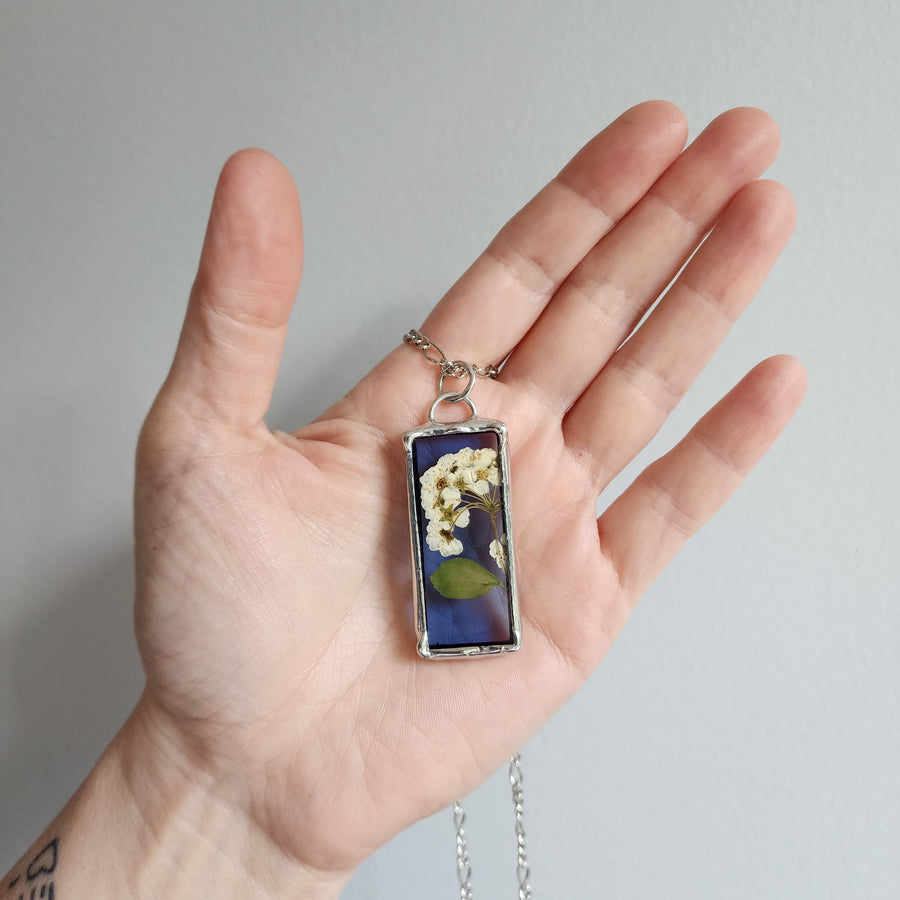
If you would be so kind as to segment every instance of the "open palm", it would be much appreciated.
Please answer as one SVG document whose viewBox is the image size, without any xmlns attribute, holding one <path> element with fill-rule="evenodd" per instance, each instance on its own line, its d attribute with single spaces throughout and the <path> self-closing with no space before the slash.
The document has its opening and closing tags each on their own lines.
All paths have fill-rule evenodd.
<svg viewBox="0 0 900 900">
<path fill-rule="evenodd" d="M 248 812 L 257 827 L 284 851 L 316 869 L 347 870 L 408 824 L 452 801 L 488 775 L 570 697 L 602 658 L 638 598 L 684 542 L 726 499 L 773 441 L 802 398 L 803 370 L 792 358 L 772 358 L 756 368 L 669 453 L 648 468 L 597 521 L 595 503 L 601 489 L 653 436 L 757 289 L 793 228 L 793 201 L 779 184 L 756 181 L 777 152 L 777 130 L 759 110 L 735 110 L 719 118 L 686 150 L 684 117 L 667 103 L 647 103 L 629 111 L 588 144 L 504 229 L 429 316 L 421 329 L 454 357 L 480 364 L 507 360 L 497 381 L 479 381 L 474 392 L 481 413 L 508 423 L 523 643 L 520 653 L 462 661 L 423 661 L 416 656 L 402 432 L 423 422 L 435 393 L 435 368 L 409 346 L 398 346 L 340 402 L 294 434 L 270 433 L 264 422 L 301 266 L 301 217 L 293 184 L 280 164 L 262 151 L 244 151 L 229 160 L 220 178 L 199 270 L 173 367 L 141 434 L 137 485 L 138 636 L 148 676 L 143 713 Z M 712 232 L 641 327 L 628 336 L 712 228 Z"/>
</svg>

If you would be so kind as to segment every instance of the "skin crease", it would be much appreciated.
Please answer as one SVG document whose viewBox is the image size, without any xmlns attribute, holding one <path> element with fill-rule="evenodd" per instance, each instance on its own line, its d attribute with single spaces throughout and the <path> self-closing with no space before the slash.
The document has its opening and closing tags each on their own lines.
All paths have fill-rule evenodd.
<svg viewBox="0 0 900 900">
<path fill-rule="evenodd" d="M 757 181 L 777 153 L 778 128 L 759 110 L 735 109 L 717 119 L 685 150 L 685 118 L 669 103 L 649 102 L 628 111 L 590 142 L 504 229 L 420 326 L 453 357 L 484 364 L 509 358 L 497 381 L 479 380 L 475 395 L 481 413 L 508 424 L 523 647 L 518 653 L 477 660 L 423 661 L 415 655 L 403 432 L 423 422 L 434 394 L 435 368 L 411 347 L 399 345 L 341 401 L 293 434 L 271 433 L 263 423 L 301 273 L 302 229 L 297 193 L 285 168 L 263 150 L 240 151 L 225 164 L 217 187 L 202 255 L 175 360 L 139 438 L 136 484 L 137 632 L 148 683 L 129 727 L 133 745 L 149 746 L 171 771 L 205 783 L 283 858 L 323 873 L 347 872 L 399 831 L 468 792 L 506 760 L 573 694 L 603 658 L 638 599 L 689 536 L 716 511 L 768 449 L 801 401 L 805 382 L 801 365 L 787 356 L 761 363 L 669 453 L 653 464 L 596 520 L 595 502 L 603 487 L 650 440 L 757 290 L 791 233 L 795 212 L 789 193 L 777 183 Z M 676 284 L 629 341 L 621 343 L 712 228 Z M 125 775 L 139 792 L 140 770 L 135 764 Z M 302 307 L 293 327 L 304 328 Z"/>
</svg>

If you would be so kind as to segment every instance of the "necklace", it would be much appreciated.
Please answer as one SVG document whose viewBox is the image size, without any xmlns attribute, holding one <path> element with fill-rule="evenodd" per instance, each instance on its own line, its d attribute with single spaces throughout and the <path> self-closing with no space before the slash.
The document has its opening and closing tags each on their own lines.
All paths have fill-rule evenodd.
<svg viewBox="0 0 900 900">
<path fill-rule="evenodd" d="M 430 408 L 427 423 L 404 434 L 407 467 L 412 555 L 415 589 L 415 618 L 418 653 L 424 658 L 463 658 L 518 650 L 521 645 L 521 629 L 517 597 L 509 499 L 509 468 L 506 426 L 499 421 L 479 418 L 471 395 L 477 377 L 494 378 L 500 373 L 496 365 L 477 366 L 469 362 L 449 359 L 439 346 L 418 331 L 410 330 L 403 339 L 440 368 L 437 395 Z M 515 814 L 517 900 L 532 900 L 523 818 L 523 776 L 518 752 L 509 762 L 509 778 Z M 453 806 L 460 900 L 472 900 L 471 867 L 465 835 L 465 814 L 460 799 Z M 434 417 L 440 404 L 467 404 L 470 418 L 451 424 Z M 467 379 L 461 391 L 445 391 L 446 378 Z"/>
<path fill-rule="evenodd" d="M 426 358 L 440 367 L 437 397 L 430 406 L 428 422 L 404 434 L 408 481 L 410 522 L 415 590 L 415 620 L 419 654 L 425 658 L 467 657 L 519 650 L 521 641 L 509 499 L 509 469 L 506 425 L 496 420 L 479 418 L 471 396 L 477 377 L 492 378 L 499 374 L 496 366 L 477 367 L 469 362 L 448 359 L 441 349 L 418 331 L 412 330 L 403 339 L 423 352 Z M 453 424 L 436 420 L 436 410 L 442 404 L 467 404 L 470 418 Z M 459 391 L 444 390 L 446 378 L 466 379 L 466 385 Z"/>
</svg>

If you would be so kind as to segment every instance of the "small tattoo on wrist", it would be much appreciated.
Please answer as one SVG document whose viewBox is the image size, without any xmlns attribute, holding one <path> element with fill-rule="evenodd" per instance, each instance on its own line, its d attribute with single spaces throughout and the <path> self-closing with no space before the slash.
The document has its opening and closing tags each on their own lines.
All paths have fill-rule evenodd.
<svg viewBox="0 0 900 900">
<path fill-rule="evenodd" d="M 55 900 L 54 875 L 58 861 L 59 838 L 54 838 L 35 856 L 26 869 L 24 877 L 20 874 L 12 878 L 7 885 L 7 890 L 15 892 L 11 896 L 12 900 Z"/>
</svg>

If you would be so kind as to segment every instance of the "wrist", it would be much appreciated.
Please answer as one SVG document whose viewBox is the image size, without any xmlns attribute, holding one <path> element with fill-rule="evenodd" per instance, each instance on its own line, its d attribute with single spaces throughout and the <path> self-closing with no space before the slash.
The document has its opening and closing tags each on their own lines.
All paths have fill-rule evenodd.
<svg viewBox="0 0 900 900">
<path fill-rule="evenodd" d="M 24 885 L 30 862 L 52 841 L 57 841 L 57 865 L 52 873 L 42 873 L 41 878 L 54 881 L 55 896 L 69 900 L 128 896 L 140 900 L 164 896 L 173 900 L 195 896 L 298 898 L 321 900 L 338 897 L 349 878 L 350 872 L 323 872 L 311 869 L 279 848 L 254 821 L 238 794 L 189 757 L 150 702 L 144 697 L 66 808 L 13 869 L 4 887 L 18 874 Z"/>
</svg>

